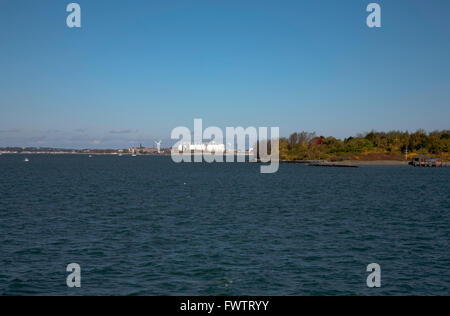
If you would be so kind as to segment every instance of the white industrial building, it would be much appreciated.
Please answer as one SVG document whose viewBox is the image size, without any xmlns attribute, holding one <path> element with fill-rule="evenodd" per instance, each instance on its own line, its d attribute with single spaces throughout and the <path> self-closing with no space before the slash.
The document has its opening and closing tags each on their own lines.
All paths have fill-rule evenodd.
<svg viewBox="0 0 450 316">
<path fill-rule="evenodd" d="M 225 152 L 225 148 L 224 144 L 216 144 L 215 142 L 211 142 L 209 143 L 183 143 L 178 146 L 178 151 L 181 152 L 188 152 L 193 151 L 197 152 L 218 153 L 223 153 Z"/>
</svg>

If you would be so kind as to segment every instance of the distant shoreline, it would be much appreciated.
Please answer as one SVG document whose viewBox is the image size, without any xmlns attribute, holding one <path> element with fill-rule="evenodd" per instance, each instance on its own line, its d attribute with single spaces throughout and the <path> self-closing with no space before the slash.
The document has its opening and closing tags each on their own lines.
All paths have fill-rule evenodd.
<svg viewBox="0 0 450 316">
<path fill-rule="evenodd" d="M 103 156 L 107 155 L 110 156 L 131 156 L 134 154 L 128 153 L 112 153 L 90 152 L 0 152 L 0 154 L 7 155 L 80 155 Z M 151 153 L 149 154 L 137 154 L 137 156 L 170 156 L 170 153 L 154 153 L 156 154 Z"/>
<path fill-rule="evenodd" d="M 97 152 L 0 152 L 0 154 L 9 155 L 78 155 L 99 156 L 133 156 L 133 153 L 119 153 Z M 171 152 L 163 152 L 159 153 L 155 153 L 135 154 L 137 156 L 171 156 Z M 216 154 L 212 153 L 204 152 L 206 153 L 191 153 L 193 154 L 185 153 L 180 154 L 184 156 L 190 156 L 188 155 L 195 156 L 199 155 L 206 156 L 213 156 Z M 250 156 L 250 153 L 226 153 L 222 156 L 232 155 L 237 156 Z"/>
<path fill-rule="evenodd" d="M 332 161 L 310 160 L 295 160 L 291 161 L 287 160 L 279 160 L 280 164 L 308 164 L 320 162 L 320 163 L 337 165 L 340 166 L 408 166 L 409 161 L 390 160 L 354 160 Z M 106 153 L 72 152 L 1 152 L 0 155 L 67 155 L 102 156 L 132 156 L 132 153 Z M 137 154 L 137 156 L 162 156 L 166 157 L 172 155 L 169 153 L 152 153 L 150 154 Z M 248 154 L 233 154 L 237 156 L 243 155 L 248 156 Z M 204 153 L 207 155 L 209 153 Z"/>
</svg>

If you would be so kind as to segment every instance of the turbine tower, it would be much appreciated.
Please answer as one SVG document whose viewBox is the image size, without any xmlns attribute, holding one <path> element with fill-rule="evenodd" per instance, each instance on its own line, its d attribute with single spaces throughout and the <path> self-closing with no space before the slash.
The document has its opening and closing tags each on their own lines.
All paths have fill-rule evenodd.
<svg viewBox="0 0 450 316">
<path fill-rule="evenodd" d="M 160 149 L 161 143 L 163 141 L 159 140 L 159 142 L 155 141 L 154 141 L 157 146 L 158 153 L 160 153 Z"/>
</svg>

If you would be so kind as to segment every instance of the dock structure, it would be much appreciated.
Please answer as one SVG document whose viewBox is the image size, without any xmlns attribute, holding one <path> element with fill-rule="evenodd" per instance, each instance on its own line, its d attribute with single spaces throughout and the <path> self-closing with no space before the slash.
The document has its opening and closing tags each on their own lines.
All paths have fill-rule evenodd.
<svg viewBox="0 0 450 316">
<path fill-rule="evenodd" d="M 408 164 L 414 167 L 440 167 L 440 168 L 449 166 L 449 164 L 443 162 L 439 159 L 433 159 L 427 156 L 423 155 L 419 155 L 419 156 L 414 157 L 412 161 Z"/>
</svg>

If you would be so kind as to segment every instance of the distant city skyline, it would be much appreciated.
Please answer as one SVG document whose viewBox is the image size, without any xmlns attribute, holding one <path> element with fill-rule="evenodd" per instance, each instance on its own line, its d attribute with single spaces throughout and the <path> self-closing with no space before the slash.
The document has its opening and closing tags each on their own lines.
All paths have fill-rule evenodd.
<svg viewBox="0 0 450 316">
<path fill-rule="evenodd" d="M 152 148 L 155 140 L 162 140 L 161 148 L 170 145 L 170 131 L 177 126 L 192 127 L 193 118 L 202 118 L 208 126 L 279 126 L 281 135 L 287 137 L 291 132 L 308 131 L 322 135 L 343 138 L 370 131 L 408 130 L 412 132 L 421 128 L 427 131 L 450 129 L 450 21 L 447 16 L 450 11 L 450 2 L 443 0 L 417 2 L 405 0 L 391 1 L 376 1 L 382 6 L 382 28 L 373 30 L 366 26 L 366 5 L 372 1 L 351 0 L 345 1 L 322 0 L 318 1 L 205 1 L 134 1 L 78 0 L 82 10 L 82 29 L 69 29 L 66 25 L 66 5 L 71 1 L 50 1 L 0 0 L 0 108 L 0 147 L 15 146 L 73 148 L 126 148 L 142 144 Z"/>
</svg>

